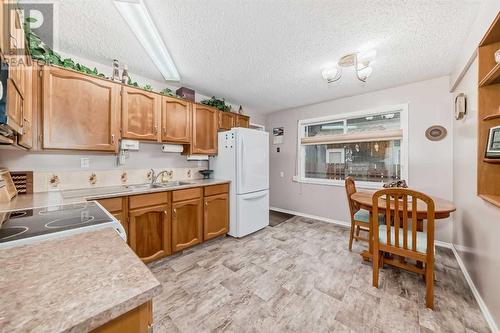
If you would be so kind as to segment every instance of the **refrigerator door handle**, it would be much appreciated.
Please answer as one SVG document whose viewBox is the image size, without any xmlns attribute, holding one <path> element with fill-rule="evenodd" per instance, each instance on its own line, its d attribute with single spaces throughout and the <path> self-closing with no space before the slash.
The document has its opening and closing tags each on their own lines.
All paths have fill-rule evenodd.
<svg viewBox="0 0 500 333">
<path fill-rule="evenodd" d="M 266 193 L 260 194 L 258 193 L 252 196 L 245 197 L 242 199 L 247 200 L 253 200 L 264 197 L 264 196 L 268 195 L 267 191 L 263 191 Z"/>
<path fill-rule="evenodd" d="M 245 185 L 245 173 L 244 154 L 244 142 L 243 138 L 241 138 L 241 142 L 240 157 L 240 169 L 241 173 L 240 178 L 241 176 L 241 181 L 242 189 Z"/>
</svg>

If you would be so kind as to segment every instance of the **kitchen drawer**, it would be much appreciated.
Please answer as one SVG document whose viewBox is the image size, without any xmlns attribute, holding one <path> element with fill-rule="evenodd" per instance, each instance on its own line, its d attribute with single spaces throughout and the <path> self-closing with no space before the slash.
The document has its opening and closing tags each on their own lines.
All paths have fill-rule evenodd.
<svg viewBox="0 0 500 333">
<path fill-rule="evenodd" d="M 119 212 L 123 210 L 123 198 L 119 197 L 115 198 L 103 199 L 97 201 L 109 212 Z"/>
<path fill-rule="evenodd" d="M 204 196 L 208 196 L 226 193 L 230 192 L 229 191 L 229 184 L 218 184 L 220 185 L 216 185 L 206 186 L 204 189 Z"/>
<path fill-rule="evenodd" d="M 193 188 L 181 190 L 173 191 L 172 197 L 172 201 L 175 202 L 193 199 L 200 198 L 202 195 L 202 188 L 200 187 L 198 188 Z"/>
<path fill-rule="evenodd" d="M 170 192 L 161 192 L 157 193 L 145 194 L 130 196 L 129 199 L 129 209 L 132 210 L 137 208 L 141 208 L 150 206 L 161 205 L 169 202 Z"/>
</svg>

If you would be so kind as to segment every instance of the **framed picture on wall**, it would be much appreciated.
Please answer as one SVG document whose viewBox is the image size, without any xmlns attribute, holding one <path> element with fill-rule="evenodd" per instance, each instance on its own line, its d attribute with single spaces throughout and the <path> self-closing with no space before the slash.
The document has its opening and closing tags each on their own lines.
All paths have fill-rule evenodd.
<svg viewBox="0 0 500 333">
<path fill-rule="evenodd" d="M 500 158 L 500 126 L 496 126 L 489 129 L 488 141 L 486 151 L 486 155 L 485 153 L 486 158 Z"/>
</svg>

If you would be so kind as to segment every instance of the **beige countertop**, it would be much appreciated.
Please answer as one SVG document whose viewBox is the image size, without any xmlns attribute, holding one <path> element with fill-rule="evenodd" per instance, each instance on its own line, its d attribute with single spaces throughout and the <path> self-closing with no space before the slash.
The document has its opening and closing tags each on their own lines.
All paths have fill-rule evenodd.
<svg viewBox="0 0 500 333">
<path fill-rule="evenodd" d="M 149 270 L 112 228 L 103 229 L 2 250 L 0 252 L 0 332 L 85 332 L 94 329 L 144 303 L 161 293 L 161 285 Z"/>
<path fill-rule="evenodd" d="M 149 193 L 167 191 L 196 187 L 214 185 L 218 184 L 229 183 L 227 180 L 213 179 L 201 179 L 197 180 L 187 180 L 188 185 L 173 186 L 166 188 L 133 188 L 133 184 L 128 187 L 124 186 L 117 186 L 107 188 L 113 193 L 102 193 L 108 189 L 103 187 L 95 188 L 81 189 L 86 193 L 78 196 L 65 197 L 64 190 L 59 190 L 22 195 L 17 196 L 7 203 L 0 203 L 0 211 L 32 208 L 74 203 L 90 200 L 92 200 Z M 74 190 L 69 190 L 65 192 L 76 191 Z"/>
</svg>

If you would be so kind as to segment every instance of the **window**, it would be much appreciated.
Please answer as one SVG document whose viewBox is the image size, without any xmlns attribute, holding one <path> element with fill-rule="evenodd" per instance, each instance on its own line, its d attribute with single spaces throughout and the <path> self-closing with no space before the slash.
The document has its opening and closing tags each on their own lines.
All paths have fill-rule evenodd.
<svg viewBox="0 0 500 333">
<path fill-rule="evenodd" d="M 353 176 L 360 187 L 380 187 L 381 183 L 402 179 L 407 179 L 407 105 L 401 105 L 373 110 L 364 111 L 317 119 L 300 120 L 298 125 L 299 143 L 298 159 L 299 181 L 324 184 L 343 185 L 343 180 L 348 176 Z"/>
</svg>

